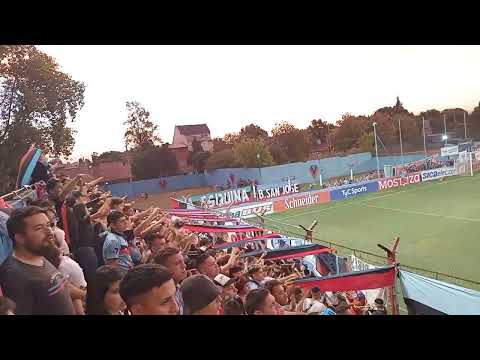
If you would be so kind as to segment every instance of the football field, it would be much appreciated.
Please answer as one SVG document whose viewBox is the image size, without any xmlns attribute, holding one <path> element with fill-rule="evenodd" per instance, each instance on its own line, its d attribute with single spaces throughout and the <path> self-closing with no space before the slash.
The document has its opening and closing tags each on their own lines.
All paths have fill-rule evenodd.
<svg viewBox="0 0 480 360">
<path fill-rule="evenodd" d="M 314 231 L 314 238 L 380 255 L 386 254 L 376 246 L 379 243 L 391 248 L 396 236 L 400 237 L 397 259 L 399 263 L 439 272 L 480 282 L 480 174 L 473 177 L 449 177 L 442 181 L 434 180 L 391 190 L 384 191 L 321 205 L 316 205 L 274 214 L 268 216 L 265 225 L 275 230 L 302 235 L 305 232 L 296 226 L 301 225 L 308 227 L 315 219 L 319 222 Z"/>
</svg>

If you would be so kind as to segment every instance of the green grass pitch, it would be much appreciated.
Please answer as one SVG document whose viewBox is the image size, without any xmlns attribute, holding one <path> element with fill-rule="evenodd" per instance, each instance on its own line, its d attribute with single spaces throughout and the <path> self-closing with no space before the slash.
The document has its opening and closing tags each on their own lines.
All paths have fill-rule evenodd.
<svg viewBox="0 0 480 360">
<path fill-rule="evenodd" d="M 377 247 L 378 242 L 391 248 L 396 236 L 401 236 L 397 259 L 399 263 L 436 271 L 480 282 L 480 175 L 472 177 L 451 177 L 441 181 L 435 180 L 386 191 L 369 194 L 346 200 L 292 210 L 268 216 L 266 224 L 281 230 L 303 234 L 303 231 L 293 227 L 300 224 L 307 227 L 315 220 L 319 220 L 314 232 L 314 238 L 381 255 L 386 254 Z"/>
</svg>

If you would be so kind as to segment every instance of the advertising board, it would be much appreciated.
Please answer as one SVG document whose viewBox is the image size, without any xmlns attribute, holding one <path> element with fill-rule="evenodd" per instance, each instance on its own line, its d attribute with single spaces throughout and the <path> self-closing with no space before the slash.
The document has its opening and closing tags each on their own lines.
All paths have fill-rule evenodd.
<svg viewBox="0 0 480 360">
<path fill-rule="evenodd" d="M 320 191 L 316 192 L 312 192 L 307 194 L 301 194 L 293 196 L 280 200 L 274 201 L 273 206 L 274 212 L 278 212 L 285 211 L 291 209 L 295 209 L 317 204 L 328 203 L 330 200 L 330 192 L 326 191 Z"/>
<path fill-rule="evenodd" d="M 399 187 L 403 187 L 408 185 L 415 184 L 421 182 L 421 173 L 412 173 L 414 174 L 409 174 L 404 177 L 395 177 L 385 178 L 378 180 L 379 191 L 386 190 Z"/>
<path fill-rule="evenodd" d="M 373 192 L 377 192 L 379 188 L 379 185 L 377 180 L 374 181 L 361 183 L 359 184 L 342 187 L 338 189 L 331 190 L 330 193 L 331 200 L 341 200 Z"/>
<path fill-rule="evenodd" d="M 274 211 L 272 202 L 264 202 L 256 204 L 232 207 L 230 210 L 230 214 L 232 217 L 243 218 L 253 218 L 257 216 L 254 214 L 259 214 L 265 211 L 265 215 L 272 214 Z M 223 214 L 227 210 L 222 210 Z"/>
<path fill-rule="evenodd" d="M 422 181 L 428 181 L 437 179 L 448 176 L 453 176 L 455 173 L 455 168 L 453 167 L 445 167 L 443 168 L 434 169 L 430 170 L 422 171 L 421 174 Z"/>
</svg>

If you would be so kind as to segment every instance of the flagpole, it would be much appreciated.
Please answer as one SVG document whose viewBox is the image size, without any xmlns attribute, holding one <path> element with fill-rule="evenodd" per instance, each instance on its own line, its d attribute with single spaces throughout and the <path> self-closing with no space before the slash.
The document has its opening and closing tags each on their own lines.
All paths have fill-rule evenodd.
<svg viewBox="0 0 480 360">
<path fill-rule="evenodd" d="M 401 161 L 403 165 L 403 147 L 402 140 L 401 125 L 400 118 L 398 118 L 399 134 L 400 143 L 401 157 Z"/>
<path fill-rule="evenodd" d="M 425 125 L 425 120 L 423 116 L 422 117 L 423 129 L 423 133 L 424 149 L 425 157 L 427 157 L 426 142 Z"/>
<path fill-rule="evenodd" d="M 464 136 L 466 140 L 467 136 L 466 121 L 466 114 L 464 111 L 464 130 L 465 136 Z"/>
<path fill-rule="evenodd" d="M 377 178 L 380 178 L 379 166 L 378 151 L 377 139 L 376 128 L 376 122 L 374 122 L 373 125 L 374 130 L 375 146 L 376 155 L 377 171 Z"/>
<path fill-rule="evenodd" d="M 446 117 L 445 113 L 443 118 L 444 122 L 444 127 L 445 143 L 445 147 L 447 144 L 447 134 L 446 121 Z"/>
</svg>

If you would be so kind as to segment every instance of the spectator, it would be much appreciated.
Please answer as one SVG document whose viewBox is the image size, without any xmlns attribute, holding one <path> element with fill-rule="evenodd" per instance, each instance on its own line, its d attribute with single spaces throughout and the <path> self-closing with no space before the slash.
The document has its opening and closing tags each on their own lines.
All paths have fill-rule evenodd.
<svg viewBox="0 0 480 360">
<path fill-rule="evenodd" d="M 67 280 L 67 284 L 74 308 L 77 315 L 85 315 L 83 303 L 86 297 L 86 284 L 82 270 L 78 264 L 68 256 L 63 256 L 59 247 L 52 241 L 47 246 L 43 248 L 42 253 L 45 258 L 56 268 L 58 269 Z"/>
<path fill-rule="evenodd" d="M 281 306 L 285 306 L 289 305 L 288 296 L 283 285 L 279 280 L 273 279 L 274 280 L 270 280 L 265 283 L 265 287 L 274 297 L 277 303 Z"/>
<path fill-rule="evenodd" d="M 164 266 L 169 270 L 175 283 L 177 289 L 176 294 L 177 303 L 179 306 L 180 314 L 183 314 L 183 300 L 181 294 L 180 287 L 180 283 L 187 277 L 187 273 L 186 266 L 183 255 L 178 249 L 170 247 L 166 247 L 158 252 L 155 256 L 153 261 L 157 264 Z"/>
<path fill-rule="evenodd" d="M 184 280 L 181 286 L 182 297 L 184 302 L 184 315 L 220 315 L 221 305 L 220 291 L 214 283 L 205 275 L 197 274 L 199 275 L 194 275 Z"/>
<path fill-rule="evenodd" d="M 384 301 L 380 298 L 376 298 L 374 302 L 375 304 L 371 310 L 369 312 L 370 315 L 387 315 L 387 313 L 386 309 L 384 305 Z"/>
<path fill-rule="evenodd" d="M 105 265 L 97 268 L 94 280 L 88 284 L 87 303 L 87 307 L 86 311 L 87 315 L 122 315 L 126 309 L 126 305 L 119 293 L 119 289 L 120 283 L 125 273 L 124 270 L 114 266 L 109 265 Z"/>
<path fill-rule="evenodd" d="M 124 278 L 120 284 L 120 294 L 126 303 L 130 312 L 134 315 L 179 315 L 179 308 L 176 299 L 176 290 L 174 281 L 170 272 L 163 266 L 156 264 L 142 264 L 128 271 Z"/>
<path fill-rule="evenodd" d="M 7 258 L 0 268 L 0 281 L 5 295 L 16 303 L 18 315 L 55 314 L 73 315 L 75 311 L 67 286 L 67 279 L 47 260 L 42 255 L 43 251 L 54 239 L 49 219 L 45 211 L 38 207 L 32 206 L 14 210 L 7 222 L 7 228 L 14 245 L 14 253 Z"/>
<path fill-rule="evenodd" d="M 215 259 L 211 254 L 209 251 L 206 252 L 197 257 L 196 264 L 197 269 L 200 273 L 205 275 L 212 280 L 219 274 L 220 270 L 220 269 Z"/>
<path fill-rule="evenodd" d="M 249 291 L 248 283 L 249 281 L 245 276 L 241 276 L 235 286 L 237 289 L 237 293 L 244 305 L 246 302 L 246 297 Z"/>
<path fill-rule="evenodd" d="M 308 314 L 314 312 L 318 313 L 322 313 L 326 308 L 327 307 L 323 304 L 324 298 L 323 294 L 324 295 L 321 291 L 319 287 L 316 286 L 311 289 L 311 298 L 306 298 L 303 302 L 302 311 Z"/>
<path fill-rule="evenodd" d="M 246 298 L 246 304 L 245 309 L 248 315 L 279 315 L 280 311 L 280 305 L 276 302 L 274 297 L 270 293 L 267 289 L 262 288 L 258 288 L 253 290 L 249 292 Z"/>
<path fill-rule="evenodd" d="M 227 300 L 223 303 L 223 314 L 226 315 L 246 315 L 244 308 L 243 303 L 240 297 L 236 296 Z"/>
<path fill-rule="evenodd" d="M 6 297 L 2 296 L 0 296 L 0 315 L 15 315 L 15 311 L 16 307 L 15 303 L 10 299 Z"/>
<path fill-rule="evenodd" d="M 152 261 L 155 254 L 166 246 L 166 241 L 165 237 L 158 233 L 147 233 L 144 237 L 144 239 L 146 243 L 148 248 L 145 255 L 145 261 L 148 262 Z"/>
<path fill-rule="evenodd" d="M 133 267 L 133 262 L 130 253 L 129 245 L 125 237 L 124 233 L 128 225 L 125 215 L 119 211 L 112 211 L 107 217 L 107 222 L 111 230 L 107 234 L 103 246 L 103 258 L 106 265 L 118 266 L 124 270 L 128 270 Z"/>
<path fill-rule="evenodd" d="M 261 266 L 258 266 L 254 265 L 248 270 L 249 280 L 248 287 L 250 292 L 251 291 L 255 289 L 262 288 L 264 287 L 264 283 L 269 280 L 273 280 L 272 278 L 266 277 L 264 272 Z"/>
<path fill-rule="evenodd" d="M 218 286 L 221 291 L 221 292 L 220 296 L 222 300 L 222 304 L 228 299 L 232 298 L 236 296 L 238 292 L 237 287 L 236 289 L 235 284 L 240 279 L 236 278 L 229 278 L 229 277 L 222 274 L 218 274 L 214 279 L 214 283 Z"/>
<path fill-rule="evenodd" d="M 94 225 L 92 224 L 90 214 L 86 204 L 82 203 L 77 203 L 73 208 L 73 215 L 77 224 L 78 238 L 74 248 L 75 257 L 84 271 L 87 282 L 92 280 L 95 276 L 95 272 L 99 264 L 96 251 L 97 241 L 97 237 L 94 229 Z"/>
<path fill-rule="evenodd" d="M 57 216 L 54 205 L 51 201 L 47 200 L 42 201 L 35 201 L 30 203 L 30 205 L 39 207 L 44 209 L 50 221 L 50 225 L 54 233 L 54 238 L 55 242 L 60 249 L 63 255 L 69 255 L 70 253 L 68 245 L 65 240 L 65 232 L 57 226 Z"/>
<path fill-rule="evenodd" d="M 237 266 L 232 266 L 229 271 L 229 277 L 234 278 L 239 278 L 244 275 L 243 274 L 244 267 L 239 265 L 235 265 Z"/>
<path fill-rule="evenodd" d="M 117 197 L 112 197 L 110 201 L 110 207 L 111 211 L 118 211 L 123 213 L 125 204 L 124 199 Z"/>
</svg>

